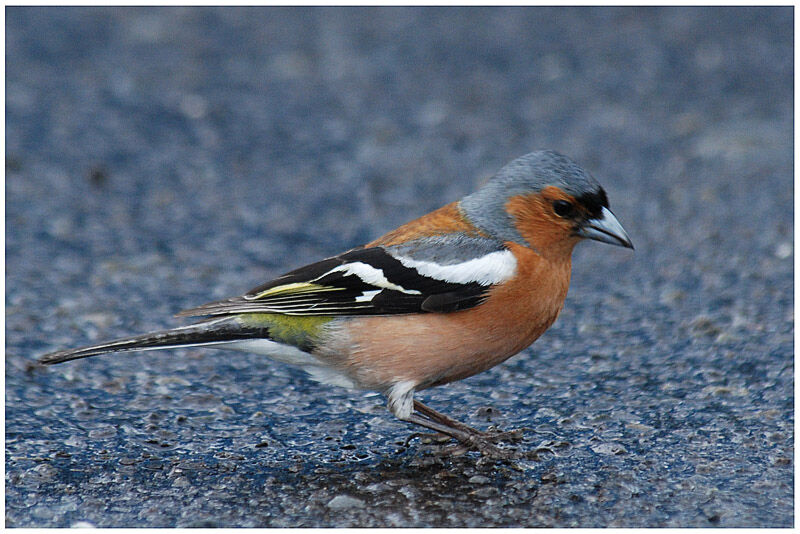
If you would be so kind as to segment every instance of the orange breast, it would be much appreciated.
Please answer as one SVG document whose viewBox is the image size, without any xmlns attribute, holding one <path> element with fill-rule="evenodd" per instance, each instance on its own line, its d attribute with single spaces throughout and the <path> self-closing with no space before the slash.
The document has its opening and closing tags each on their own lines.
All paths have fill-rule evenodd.
<svg viewBox="0 0 800 534">
<path fill-rule="evenodd" d="M 507 244 L 518 258 L 517 273 L 514 279 L 492 290 L 489 299 L 472 309 L 446 314 L 436 313 L 358 318 L 347 322 L 345 339 L 340 338 L 334 347 L 336 366 L 365 388 L 383 389 L 400 380 L 412 380 L 421 389 L 461 379 L 491 368 L 529 346 L 555 321 L 561 309 L 568 290 L 571 266 L 570 255 L 557 261 L 543 259 L 528 248 L 515 244 Z"/>
</svg>

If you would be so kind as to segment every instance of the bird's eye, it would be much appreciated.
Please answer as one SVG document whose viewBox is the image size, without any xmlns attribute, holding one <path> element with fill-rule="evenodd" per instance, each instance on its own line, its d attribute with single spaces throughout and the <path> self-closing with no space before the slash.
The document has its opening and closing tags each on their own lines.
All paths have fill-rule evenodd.
<svg viewBox="0 0 800 534">
<path fill-rule="evenodd" d="M 574 210 L 574 206 L 570 202 L 563 200 L 557 200 L 553 202 L 553 208 L 555 213 L 559 216 L 565 218 L 569 217 L 573 214 Z"/>
</svg>

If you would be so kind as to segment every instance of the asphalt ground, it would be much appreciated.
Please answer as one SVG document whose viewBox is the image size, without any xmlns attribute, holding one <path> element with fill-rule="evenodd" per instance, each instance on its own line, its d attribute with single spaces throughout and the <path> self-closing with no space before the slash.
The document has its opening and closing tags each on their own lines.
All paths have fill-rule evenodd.
<svg viewBox="0 0 800 534">
<path fill-rule="evenodd" d="M 527 8 L 487 9 L 398 8 L 7 8 L 6 13 L 6 412 L 6 526 L 30 526 L 560 526 L 791 527 L 794 521 L 793 272 L 793 8 Z M 379 395 L 318 385 L 296 370 L 253 355 L 197 349 L 94 358 L 44 369 L 33 363 L 44 352 L 182 323 L 170 317 L 180 309 L 243 292 L 287 270 L 345 250 L 471 191 L 509 160 L 538 148 L 554 148 L 581 163 L 606 187 L 614 211 L 636 244 L 635 252 L 591 242 L 575 251 L 572 286 L 560 319 L 533 347 L 486 373 L 420 395 L 430 405 L 477 427 L 530 428 L 518 446 L 539 456 L 525 461 L 485 462 L 474 453 L 444 458 L 429 437 L 406 439 L 415 429 L 391 417 Z"/>
</svg>

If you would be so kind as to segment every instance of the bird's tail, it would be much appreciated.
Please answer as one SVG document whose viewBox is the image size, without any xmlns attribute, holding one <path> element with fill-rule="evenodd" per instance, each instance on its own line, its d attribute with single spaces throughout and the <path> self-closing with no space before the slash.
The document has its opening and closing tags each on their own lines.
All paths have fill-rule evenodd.
<svg viewBox="0 0 800 534">
<path fill-rule="evenodd" d="M 138 351 L 195 346 L 218 344 L 256 337 L 269 337 L 267 330 L 243 325 L 236 317 L 223 317 L 225 318 L 208 320 L 182 327 L 119 339 L 99 344 L 50 353 L 40 357 L 39 362 L 45 365 L 50 365 L 107 353 Z"/>
</svg>

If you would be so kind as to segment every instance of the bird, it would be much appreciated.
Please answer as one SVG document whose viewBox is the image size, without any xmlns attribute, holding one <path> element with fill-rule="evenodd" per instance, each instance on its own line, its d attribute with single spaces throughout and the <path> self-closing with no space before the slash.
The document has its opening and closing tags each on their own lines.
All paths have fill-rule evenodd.
<svg viewBox="0 0 800 534">
<path fill-rule="evenodd" d="M 186 347 L 206 347 L 250 352 L 301 368 L 319 383 L 384 394 L 389 411 L 397 418 L 454 439 L 463 452 L 471 450 L 490 457 L 510 458 L 515 451 L 499 444 L 519 436 L 512 432 L 480 431 L 431 408 L 414 398 L 416 392 L 457 381 L 490 369 L 527 348 L 552 325 L 562 310 L 570 283 L 572 250 L 578 242 L 586 239 L 633 249 L 631 239 L 609 208 L 607 194 L 595 178 L 568 157 L 551 150 L 539 150 L 512 160 L 472 193 L 405 224 L 368 243 L 288 272 L 237 297 L 212 302 L 182 311 L 176 316 L 200 318 L 192 324 L 44 355 L 38 361 L 50 365 L 102 354 Z"/>
</svg>

